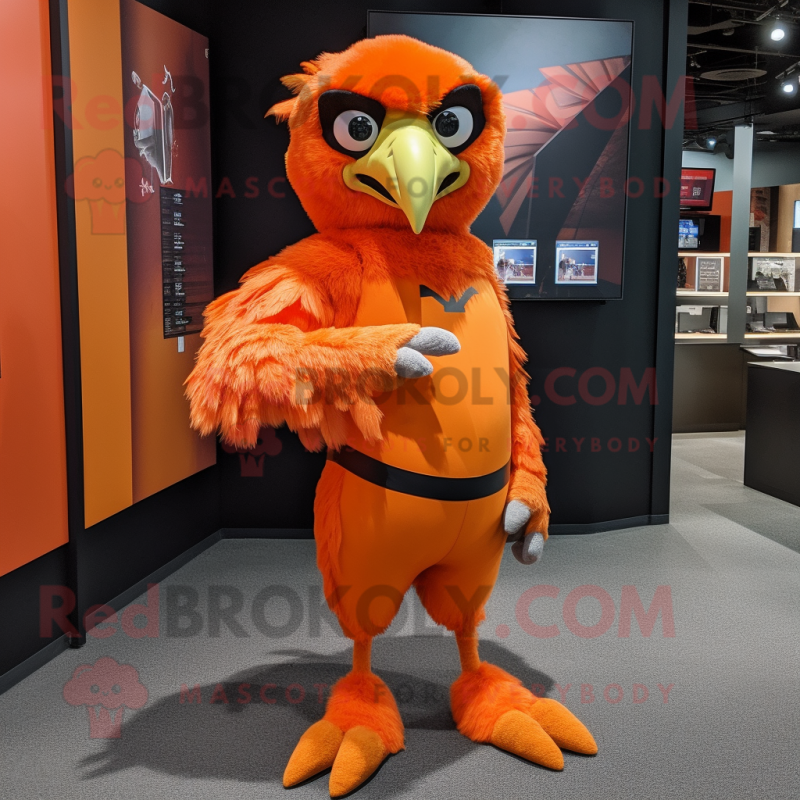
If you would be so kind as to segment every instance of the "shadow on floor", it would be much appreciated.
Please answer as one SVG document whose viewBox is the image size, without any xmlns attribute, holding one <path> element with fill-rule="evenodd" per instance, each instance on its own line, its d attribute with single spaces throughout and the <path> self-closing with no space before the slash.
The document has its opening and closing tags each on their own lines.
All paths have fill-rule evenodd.
<svg viewBox="0 0 800 800">
<path fill-rule="evenodd" d="M 771 498 L 770 499 L 748 499 L 747 503 L 705 504 L 704 507 L 737 524 L 786 547 L 800 554 L 800 508 Z"/>
<path fill-rule="evenodd" d="M 82 760 L 84 780 L 138 767 L 185 777 L 280 784 L 283 771 L 296 742 L 308 726 L 323 716 L 326 690 L 349 670 L 350 647 L 330 656 L 299 650 L 276 653 L 288 659 L 282 664 L 262 666 L 220 678 L 219 683 L 200 686 L 200 704 L 177 692 L 146 707 L 123 723 L 121 739 L 105 741 L 103 750 Z M 452 731 L 452 735 L 443 735 L 435 752 L 425 753 L 423 759 L 414 758 L 415 770 L 400 770 L 382 796 L 401 792 L 424 774 L 434 773 L 464 756 L 475 746 L 456 733 L 449 706 L 449 685 L 459 673 L 442 665 L 442 649 L 456 645 L 440 636 L 382 637 L 374 642 L 373 659 L 374 664 L 414 664 L 413 672 L 374 668 L 393 692 L 409 735 L 416 731 Z M 548 692 L 555 684 L 550 677 L 529 667 L 521 658 L 495 642 L 481 642 L 481 656 L 521 679 L 528 688 Z"/>
</svg>

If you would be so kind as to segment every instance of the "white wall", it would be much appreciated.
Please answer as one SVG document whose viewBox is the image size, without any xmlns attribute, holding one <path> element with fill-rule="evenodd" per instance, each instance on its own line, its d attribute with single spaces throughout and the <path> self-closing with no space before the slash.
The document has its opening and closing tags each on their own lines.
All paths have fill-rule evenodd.
<svg viewBox="0 0 800 800">
<path fill-rule="evenodd" d="M 754 150 L 751 186 L 756 187 L 766 187 L 800 183 L 800 143 L 756 143 Z M 732 191 L 733 160 L 722 154 L 698 151 L 683 151 L 682 163 L 684 167 L 709 168 L 716 168 L 715 191 Z"/>
<path fill-rule="evenodd" d="M 753 173 L 751 185 L 755 187 L 763 187 L 784 185 L 800 183 L 800 143 L 756 143 L 753 162 Z"/>
<path fill-rule="evenodd" d="M 683 167 L 704 168 L 716 168 L 715 191 L 732 191 L 733 160 L 728 158 L 723 154 L 715 154 L 710 152 L 694 151 L 683 151 L 682 163 Z"/>
</svg>

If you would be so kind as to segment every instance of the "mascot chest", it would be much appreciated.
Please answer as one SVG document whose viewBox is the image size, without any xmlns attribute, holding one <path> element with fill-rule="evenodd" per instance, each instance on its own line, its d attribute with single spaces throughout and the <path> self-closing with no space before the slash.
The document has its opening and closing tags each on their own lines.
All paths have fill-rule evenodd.
<svg viewBox="0 0 800 800">
<path fill-rule="evenodd" d="M 383 415 L 383 442 L 370 453 L 385 462 L 406 469 L 455 477 L 479 475 L 504 466 L 510 458 L 509 356 L 506 321 L 493 286 L 486 280 L 476 279 L 457 296 L 444 297 L 433 288 L 410 280 L 398 279 L 384 282 L 368 282 L 364 285 L 355 323 L 356 327 L 408 322 L 442 328 L 454 333 L 461 344 L 460 352 L 450 356 L 428 357 L 435 369 L 430 377 L 400 382 L 395 390 L 378 399 Z"/>
</svg>

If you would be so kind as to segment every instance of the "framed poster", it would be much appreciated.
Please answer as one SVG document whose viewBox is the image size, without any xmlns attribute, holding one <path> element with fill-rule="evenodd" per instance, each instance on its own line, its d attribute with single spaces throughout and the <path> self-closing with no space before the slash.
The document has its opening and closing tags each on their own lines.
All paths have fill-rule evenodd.
<svg viewBox="0 0 800 800">
<path fill-rule="evenodd" d="M 696 260 L 696 284 L 697 291 L 704 292 L 719 292 L 723 291 L 724 278 L 724 257 L 698 257 Z"/>
<path fill-rule="evenodd" d="M 504 282 L 511 299 L 621 299 L 627 198 L 645 190 L 628 172 L 633 24 L 629 21 L 541 17 L 369 11 L 368 35 L 405 34 L 458 54 L 496 82 L 503 92 L 507 127 L 503 178 L 498 190 L 472 226 L 472 232 L 492 248 L 496 241 L 537 241 L 535 279 L 514 274 Z M 557 242 L 595 242 L 595 261 L 572 265 L 559 269 Z M 577 254 L 591 256 L 590 250 Z"/>
<path fill-rule="evenodd" d="M 189 409 L 182 385 L 194 365 L 204 307 L 213 297 L 208 39 L 135 0 L 69 0 L 68 9 L 70 67 L 73 81 L 88 100 L 72 104 L 73 171 L 66 188 L 74 198 L 80 328 L 85 524 L 87 528 L 215 463 L 217 451 L 213 437 L 202 438 L 189 427 Z"/>
<path fill-rule="evenodd" d="M 748 284 L 748 289 L 752 291 L 773 291 L 794 292 L 798 283 L 796 279 L 796 259 L 792 257 L 752 257 L 751 278 Z"/>
</svg>

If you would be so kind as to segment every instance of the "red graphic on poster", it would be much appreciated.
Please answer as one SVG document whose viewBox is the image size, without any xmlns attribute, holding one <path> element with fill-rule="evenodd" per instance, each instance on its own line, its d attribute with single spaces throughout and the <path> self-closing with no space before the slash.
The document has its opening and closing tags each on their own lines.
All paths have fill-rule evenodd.
<svg viewBox="0 0 800 800">
<path fill-rule="evenodd" d="M 544 146 L 565 129 L 631 64 L 629 55 L 540 69 L 546 80 L 537 87 L 505 94 L 503 99 L 507 120 L 504 172 L 503 179 L 495 194 L 504 209 L 499 220 L 507 235 L 523 203 L 533 186 L 537 154 Z M 622 127 L 627 123 L 627 115 L 617 123 Z"/>
</svg>

